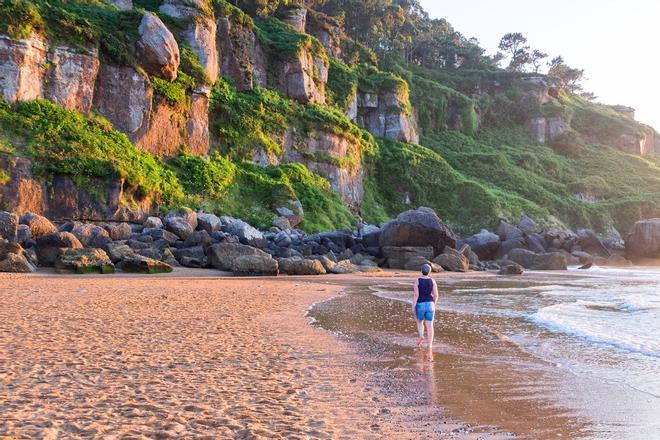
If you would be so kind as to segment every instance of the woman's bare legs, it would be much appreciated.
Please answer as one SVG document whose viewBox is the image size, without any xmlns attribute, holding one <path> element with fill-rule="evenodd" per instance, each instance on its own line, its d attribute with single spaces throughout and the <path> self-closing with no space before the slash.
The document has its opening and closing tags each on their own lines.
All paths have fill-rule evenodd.
<svg viewBox="0 0 660 440">
<path fill-rule="evenodd" d="M 417 320 L 416 322 L 418 331 L 418 335 L 419 335 L 417 343 L 418 349 L 421 349 L 424 341 L 424 321 Z"/>
<path fill-rule="evenodd" d="M 433 321 L 424 321 L 425 327 L 426 325 L 427 337 L 427 343 L 429 351 L 433 350 L 432 349 L 434 336 L 434 332 Z"/>
</svg>

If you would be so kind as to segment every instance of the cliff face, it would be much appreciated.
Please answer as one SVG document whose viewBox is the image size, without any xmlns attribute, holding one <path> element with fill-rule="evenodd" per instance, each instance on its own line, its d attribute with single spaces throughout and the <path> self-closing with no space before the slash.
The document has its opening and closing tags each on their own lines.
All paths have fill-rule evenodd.
<svg viewBox="0 0 660 440">
<path fill-rule="evenodd" d="M 9 27 L 0 37 L 0 95 L 9 104 L 44 99 L 81 115 L 114 143 L 121 132 L 131 143 L 121 143 L 123 150 L 136 147 L 145 163 L 128 165 L 108 158 L 106 175 L 87 162 L 100 153 L 69 143 L 69 157 L 56 167 L 43 166 L 51 136 L 66 145 L 66 136 L 48 126 L 47 133 L 12 133 L 12 112 L 28 110 L 7 106 L 4 132 L 0 131 L 0 203 L 7 209 L 43 213 L 55 219 L 139 220 L 169 198 L 171 203 L 223 206 L 223 197 L 241 197 L 230 185 L 241 185 L 235 166 L 246 159 L 269 171 L 294 162 L 323 178 L 353 213 L 361 213 L 378 222 L 413 204 L 453 206 L 447 216 L 464 224 L 468 213 L 487 212 L 489 216 L 518 217 L 523 209 L 546 217 L 561 214 L 542 210 L 549 200 L 518 179 L 549 166 L 554 193 L 569 199 L 580 183 L 567 176 L 580 166 L 577 157 L 602 147 L 645 157 L 660 151 L 660 136 L 652 129 L 635 122 L 633 109 L 597 105 L 565 92 L 557 81 L 542 75 L 455 69 L 429 70 L 417 65 L 377 59 L 371 51 L 346 35 L 340 19 L 295 5 L 282 6 L 267 16 L 251 15 L 225 1 L 185 0 L 141 1 L 115 0 L 93 5 L 115 28 L 86 17 L 89 37 L 56 37 L 55 21 L 44 21 L 46 29 L 34 26 L 29 34 L 16 35 Z M 205 169 L 196 179 L 208 187 L 192 196 L 180 158 L 188 165 Z M 176 175 L 177 181 L 140 186 L 140 177 L 155 168 L 159 179 Z M 585 203 L 576 208 L 573 199 L 556 204 L 562 215 L 574 208 L 582 215 L 593 207 Z M 448 194 L 427 201 L 417 180 Z M 499 179 L 481 169 L 514 166 L 516 171 Z M 232 101 L 222 102 L 218 87 L 226 85 L 235 95 Z M 405 178 L 389 180 L 396 167 L 405 163 Z M 456 202 L 456 195 L 476 202 L 468 208 Z M 299 203 L 290 184 L 283 197 Z M 260 196 L 255 198 L 268 213 L 274 208 Z M 494 148 L 501 143 L 516 146 L 517 152 Z M 85 158 L 76 168 L 65 162 Z M 593 200 L 608 201 L 604 190 Z M 526 147 L 545 146 L 542 154 Z M 563 155 L 572 160 L 569 172 Z M 86 142 L 84 133 L 78 133 L 81 144 Z M 430 156 L 431 168 L 422 163 Z M 521 129 L 530 137 L 521 139 Z M 108 121 L 97 122 L 96 114 Z"/>
</svg>

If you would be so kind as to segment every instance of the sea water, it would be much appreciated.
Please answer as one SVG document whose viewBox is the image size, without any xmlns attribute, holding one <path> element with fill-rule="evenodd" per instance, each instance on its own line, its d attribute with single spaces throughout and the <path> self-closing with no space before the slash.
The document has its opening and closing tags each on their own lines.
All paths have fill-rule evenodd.
<svg viewBox="0 0 660 440">
<path fill-rule="evenodd" d="M 660 438 L 660 269 L 633 268 L 619 269 L 594 269 L 588 271 L 572 270 L 565 272 L 533 272 L 521 277 L 480 277 L 472 279 L 437 276 L 441 296 L 438 306 L 438 319 L 442 319 L 442 312 L 463 313 L 476 323 L 486 322 L 490 331 L 514 343 L 523 351 L 553 365 L 553 370 L 566 377 L 570 376 L 573 389 L 565 390 L 560 397 L 569 405 L 589 415 L 603 427 L 601 433 L 589 438 Z M 379 296 L 406 302 L 411 302 L 410 285 L 375 286 L 372 290 Z M 594 391 L 601 383 L 605 394 Z"/>
</svg>

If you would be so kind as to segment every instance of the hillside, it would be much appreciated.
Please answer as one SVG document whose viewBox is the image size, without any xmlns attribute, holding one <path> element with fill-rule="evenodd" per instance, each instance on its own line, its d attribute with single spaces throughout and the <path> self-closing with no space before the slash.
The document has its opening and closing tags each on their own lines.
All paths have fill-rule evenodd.
<svg viewBox="0 0 660 440">
<path fill-rule="evenodd" d="M 525 213 L 541 224 L 627 231 L 637 219 L 660 216 L 660 170 L 655 152 L 660 152 L 660 135 L 651 128 L 634 121 L 629 109 L 589 102 L 552 76 L 500 69 L 473 41 L 458 37 L 448 23 L 431 20 L 413 3 L 382 0 L 397 17 L 380 17 L 380 26 L 361 22 L 353 9 L 368 7 L 349 0 L 282 2 L 206 0 L 70 0 L 66 1 L 0 0 L 0 208 L 13 211 L 42 213 L 54 219 L 117 220 L 138 221 L 150 213 L 182 206 L 239 217 L 261 228 L 269 228 L 277 212 L 303 219 L 300 228 L 309 232 L 355 226 L 358 217 L 378 224 L 413 206 L 431 206 L 454 228 L 466 233 L 494 227 L 500 218 L 515 221 Z M 418 29 L 411 38 L 404 38 L 402 25 Z"/>
</svg>

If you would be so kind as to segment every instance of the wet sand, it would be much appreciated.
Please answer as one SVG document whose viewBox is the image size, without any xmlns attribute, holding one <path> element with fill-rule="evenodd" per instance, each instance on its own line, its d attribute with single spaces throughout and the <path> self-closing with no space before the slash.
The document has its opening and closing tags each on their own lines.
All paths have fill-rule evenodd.
<svg viewBox="0 0 660 440">
<path fill-rule="evenodd" d="M 466 426 L 443 417 L 442 410 L 424 395 L 410 394 L 407 380 L 424 381 L 424 370 L 410 372 L 404 381 L 398 371 L 387 366 L 393 355 L 349 341 L 311 325 L 304 312 L 314 303 L 335 297 L 343 287 L 375 281 L 364 277 L 340 276 L 309 278 L 292 277 L 245 279 L 216 277 L 211 271 L 180 271 L 164 276 L 64 276 L 51 274 L 21 275 L 0 274 L 0 437 L 19 438 L 328 438 L 482 438 L 485 432 L 470 431 Z"/>
</svg>

